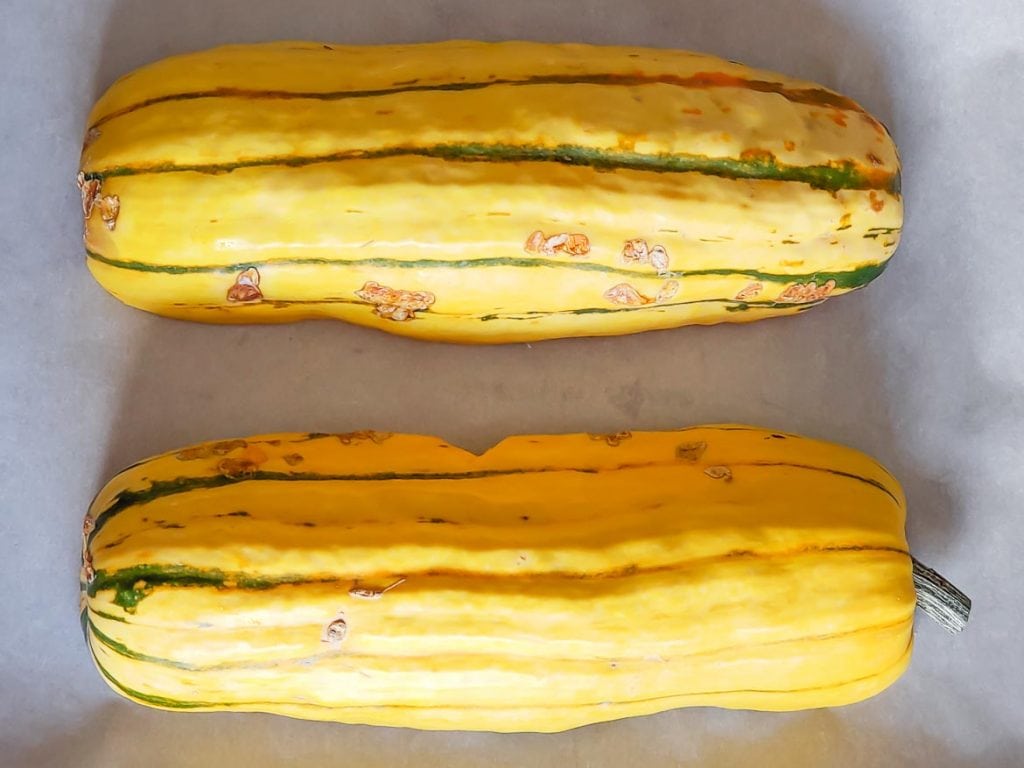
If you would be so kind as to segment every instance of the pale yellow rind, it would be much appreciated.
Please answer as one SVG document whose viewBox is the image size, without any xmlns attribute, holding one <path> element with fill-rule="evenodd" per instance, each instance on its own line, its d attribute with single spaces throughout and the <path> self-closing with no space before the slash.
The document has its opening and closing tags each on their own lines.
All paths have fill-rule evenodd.
<svg viewBox="0 0 1024 768">
<path fill-rule="evenodd" d="M 373 159 L 332 159 L 336 154 L 464 144 L 548 148 L 564 145 L 647 156 L 683 154 L 714 158 L 773 157 L 777 163 L 798 167 L 852 163 L 865 174 L 892 175 L 900 171 L 895 146 L 883 127 L 862 111 L 801 102 L 751 86 L 694 87 L 661 82 L 633 85 L 555 83 L 452 91 L 412 91 L 332 100 L 274 97 L 276 92 L 313 94 L 508 80 L 537 76 L 725 76 L 800 93 L 820 86 L 696 54 L 645 49 L 459 42 L 419 46 L 341 47 L 288 43 L 230 47 L 164 60 L 118 81 L 95 107 L 81 170 L 102 177 L 102 195 L 119 201 L 114 221 L 95 212 L 86 219 L 85 238 L 91 272 L 108 291 L 132 306 L 173 317 L 221 323 L 334 318 L 420 338 L 464 342 L 513 342 L 565 336 L 621 334 L 693 323 L 739 322 L 791 314 L 815 300 L 792 300 L 793 285 L 826 284 L 828 276 L 881 265 L 895 252 L 902 223 L 902 200 L 888 189 L 826 191 L 802 182 L 732 179 L 695 173 L 607 170 L 550 162 L 463 162 L 411 155 Z M 368 283 L 430 295 L 429 306 L 407 315 L 383 315 L 360 293 Z M 526 251 L 527 239 L 538 230 L 546 237 L 578 233 L 588 238 L 587 253 Z M 622 253 L 629 239 L 665 249 L 668 269 L 627 262 Z M 252 265 L 259 271 L 259 297 L 227 298 L 238 277 Z M 214 169 L 119 175 L 167 165 Z M 852 281 L 820 296 L 838 296 L 864 281 Z M 633 298 L 609 298 L 609 292 L 623 284 Z M 310 156 L 324 161 L 292 167 L 284 164 Z M 231 170 L 235 162 L 271 163 Z M 199 97 L 161 101 L 177 93 Z"/>
</svg>

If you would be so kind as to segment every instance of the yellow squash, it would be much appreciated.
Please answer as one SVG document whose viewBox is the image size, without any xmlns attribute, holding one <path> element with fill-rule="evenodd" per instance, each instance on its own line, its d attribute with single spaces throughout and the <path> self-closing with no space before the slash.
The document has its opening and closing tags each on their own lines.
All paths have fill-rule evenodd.
<svg viewBox="0 0 1024 768">
<path fill-rule="evenodd" d="M 855 450 L 781 433 L 728 424 L 656 433 L 512 437 L 478 456 L 432 437 L 378 433 L 284 434 L 206 443 L 141 462 L 118 475 L 98 494 L 85 521 L 82 620 L 99 671 L 115 690 L 137 701 L 166 709 L 264 711 L 306 718 L 434 729 L 550 731 L 686 706 L 789 710 L 845 704 L 872 696 L 897 679 L 909 663 L 917 577 L 904 534 L 904 498 L 899 485 L 881 465 Z"/>
<path fill-rule="evenodd" d="M 122 78 L 99 100 L 89 118 L 79 175 L 89 267 L 102 286 L 127 303 L 163 315 L 212 322 L 276 322 L 328 316 L 420 338 L 469 342 L 512 342 L 566 336 L 618 334 L 697 323 L 744 321 L 791 314 L 860 287 L 880 274 L 897 245 L 902 219 L 898 154 L 886 129 L 855 102 L 818 85 L 695 53 L 636 48 L 460 41 L 421 45 L 351 47 L 291 42 L 221 48 L 160 61 Z"/>
</svg>

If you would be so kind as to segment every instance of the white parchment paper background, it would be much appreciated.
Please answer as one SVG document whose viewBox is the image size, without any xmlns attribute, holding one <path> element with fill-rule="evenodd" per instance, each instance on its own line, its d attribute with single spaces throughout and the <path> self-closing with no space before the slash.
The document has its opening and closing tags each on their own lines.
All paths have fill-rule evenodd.
<svg viewBox="0 0 1024 768">
<path fill-rule="evenodd" d="M 0 764 L 15 766 L 573 766 L 1010 766 L 1024 762 L 1024 683 L 1021 549 L 1024 545 L 1024 132 L 1024 4 L 1017 0 L 721 0 L 601 0 L 578 2 L 339 0 L 1 0 L 0 16 L 0 258 L 4 311 L 0 330 Z M 956 638 L 921 620 L 912 667 L 896 685 L 874 700 L 839 710 L 781 714 L 686 710 L 548 736 L 440 734 L 311 723 L 261 715 L 162 713 L 124 702 L 107 689 L 88 659 L 78 627 L 76 594 L 81 516 L 101 481 L 130 461 L 193 441 L 275 430 L 347 431 L 361 428 L 432 433 L 479 451 L 508 433 L 667 428 L 709 421 L 745 421 L 845 442 L 883 459 L 905 484 L 911 505 L 909 531 L 914 552 L 974 596 L 973 623 Z M 339 324 L 214 328 L 158 319 L 123 307 L 94 284 L 83 264 L 79 199 L 73 184 L 86 111 L 112 79 L 155 58 L 226 42 L 292 38 L 357 43 L 436 40 L 452 37 L 567 40 L 698 49 L 824 83 L 857 99 L 889 125 L 903 153 L 907 217 L 903 243 L 890 269 L 872 287 L 803 316 L 751 326 L 684 329 L 631 337 L 484 348 L 417 343 Z"/>
</svg>

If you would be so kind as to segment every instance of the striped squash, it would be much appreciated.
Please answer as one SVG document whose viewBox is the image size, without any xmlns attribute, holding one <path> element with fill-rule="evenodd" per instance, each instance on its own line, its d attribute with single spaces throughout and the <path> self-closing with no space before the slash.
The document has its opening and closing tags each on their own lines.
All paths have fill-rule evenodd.
<svg viewBox="0 0 1024 768">
<path fill-rule="evenodd" d="M 899 484 L 880 464 L 853 450 L 788 434 L 732 425 L 659 432 L 510 438 L 479 456 L 431 437 L 377 433 L 274 435 L 201 444 L 139 463 L 119 474 L 98 494 L 85 520 L 82 621 L 98 669 L 115 690 L 136 701 L 165 709 L 263 711 L 315 719 L 436 729 L 547 731 L 685 706 L 789 710 L 845 704 L 872 696 L 900 677 L 910 658 L 915 589 L 904 530 L 904 499 Z"/>
<path fill-rule="evenodd" d="M 294 42 L 228 47 L 162 60 L 120 79 L 98 102 L 89 117 L 80 175 L 88 265 L 98 281 L 123 302 L 160 314 L 210 322 L 275 322 L 328 316 L 415 337 L 463 342 L 510 342 L 569 336 L 618 334 L 690 324 L 748 320 L 792 314 L 864 285 L 880 274 L 897 245 L 902 222 L 899 158 L 886 128 L 854 102 L 820 86 L 699 54 L 638 48 L 462 41 L 420 45 L 349 47 Z"/>
</svg>

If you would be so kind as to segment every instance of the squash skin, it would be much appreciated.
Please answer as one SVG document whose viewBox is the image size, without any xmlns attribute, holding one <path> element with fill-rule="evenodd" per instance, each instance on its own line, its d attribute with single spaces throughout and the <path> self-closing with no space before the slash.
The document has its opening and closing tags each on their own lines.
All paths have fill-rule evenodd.
<svg viewBox="0 0 1024 768">
<path fill-rule="evenodd" d="M 172 317 L 218 323 L 282 322 L 327 316 L 431 341 L 494 343 L 626 333 L 698 323 L 739 322 L 792 314 L 867 284 L 880 273 L 897 246 L 902 223 L 898 154 L 887 130 L 856 103 L 820 86 L 699 54 L 639 48 L 456 41 L 423 45 L 350 47 L 295 42 L 229 47 L 162 60 L 121 79 L 100 99 L 89 118 L 81 164 L 87 264 L 102 287 L 132 306 Z"/>
<path fill-rule="evenodd" d="M 345 435 L 282 434 L 203 444 L 138 463 L 115 477 L 93 501 L 84 527 L 83 628 L 100 673 L 116 691 L 143 704 L 169 709 L 259 711 L 323 720 L 434 729 L 547 732 L 686 706 L 789 710 L 840 705 L 873 696 L 897 679 L 909 662 L 915 598 L 904 530 L 905 502 L 898 483 L 879 464 L 852 449 L 752 427 L 721 425 L 666 432 L 513 437 L 478 457 L 432 437 L 364 432 Z"/>
</svg>

